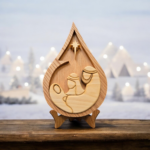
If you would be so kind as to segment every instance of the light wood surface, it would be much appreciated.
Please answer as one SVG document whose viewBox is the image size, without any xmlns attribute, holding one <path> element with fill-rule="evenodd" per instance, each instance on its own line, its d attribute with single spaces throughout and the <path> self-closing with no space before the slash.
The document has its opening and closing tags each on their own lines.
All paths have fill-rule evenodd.
<svg viewBox="0 0 150 150">
<path fill-rule="evenodd" d="M 71 30 L 67 39 L 62 49 L 55 60 L 54 61 L 48 69 L 44 77 L 43 84 L 43 89 L 45 97 L 45 98 L 52 109 L 61 114 L 64 116 L 71 117 L 81 117 L 86 116 L 96 110 L 102 103 L 103 102 L 106 95 L 107 89 L 107 81 L 104 72 L 96 60 L 93 56 L 83 40 L 74 23 L 73 24 Z M 82 109 L 79 106 L 79 109 L 75 108 L 74 109 L 73 111 L 69 108 L 65 110 L 63 108 L 57 107 L 59 106 L 53 102 L 49 93 L 49 92 L 51 85 L 55 84 L 59 85 L 63 91 L 63 93 L 73 94 L 75 93 L 75 89 L 69 89 L 68 85 L 73 87 L 73 81 L 72 83 L 68 82 L 68 81 L 67 77 L 73 73 L 75 73 L 78 77 L 85 76 L 79 80 L 78 84 L 76 81 L 76 85 L 78 85 L 78 90 L 80 86 L 80 88 L 79 93 L 87 88 L 86 85 L 90 84 L 87 78 L 92 78 L 91 74 L 86 73 L 82 73 L 84 72 L 82 71 L 88 66 L 90 66 L 96 69 L 100 79 L 100 91 L 97 99 L 94 103 L 89 105 L 90 106 Z M 68 104 L 70 107 L 71 100 L 64 98 L 64 102 L 66 99 Z M 74 102 L 76 98 L 73 97 Z M 73 44 L 76 42 L 78 44 Z M 83 82 L 80 81 L 82 80 Z"/>
<path fill-rule="evenodd" d="M 82 72 L 82 77 L 79 78 L 75 73 L 73 73 L 67 77 L 68 81 L 67 79 L 69 89 L 67 93 L 64 93 L 63 89 L 56 83 L 52 84 L 50 87 L 50 95 L 51 99 L 54 103 L 57 106 L 61 109 L 67 112 L 72 113 L 79 113 L 85 111 L 91 107 L 97 100 L 99 96 L 100 92 L 100 79 L 98 73 L 96 69 L 90 66 L 86 66 Z M 83 79 L 82 81 L 86 86 L 84 90 L 83 89 L 81 86 L 80 80 L 79 80 L 80 78 Z"/>
</svg>

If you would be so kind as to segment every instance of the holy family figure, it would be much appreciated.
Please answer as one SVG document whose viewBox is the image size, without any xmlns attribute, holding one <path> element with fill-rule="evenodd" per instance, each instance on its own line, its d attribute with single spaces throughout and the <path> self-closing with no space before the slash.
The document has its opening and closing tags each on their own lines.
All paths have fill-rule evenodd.
<svg viewBox="0 0 150 150">
<path fill-rule="evenodd" d="M 84 68 L 82 72 L 81 79 L 80 78 L 76 73 L 71 73 L 67 78 L 67 84 L 69 89 L 68 92 L 64 93 L 63 88 L 62 90 L 61 86 L 56 83 L 52 84 L 50 87 L 50 96 L 55 105 L 61 109 L 67 112 L 72 113 L 79 113 L 84 111 L 91 107 L 97 100 L 100 94 L 100 80 L 99 75 L 97 71 L 94 67 L 90 66 L 88 66 Z M 85 83 L 85 89 L 81 86 L 81 82 L 83 82 L 84 85 Z"/>
</svg>

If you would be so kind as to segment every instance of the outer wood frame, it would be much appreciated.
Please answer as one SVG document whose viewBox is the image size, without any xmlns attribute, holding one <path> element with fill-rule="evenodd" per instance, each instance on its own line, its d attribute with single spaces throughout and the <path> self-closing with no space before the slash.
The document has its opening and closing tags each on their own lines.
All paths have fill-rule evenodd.
<svg viewBox="0 0 150 150">
<path fill-rule="evenodd" d="M 97 61 L 96 60 L 88 48 L 80 34 L 74 23 L 73 23 L 68 37 L 62 49 L 55 60 L 53 61 L 51 65 L 48 69 L 44 77 L 43 84 L 43 90 L 45 98 L 50 107 L 60 114 L 64 115 L 62 116 L 73 117 L 80 117 L 87 116 L 87 115 L 92 113 L 93 112 L 101 105 L 105 98 L 107 90 L 107 82 L 106 77 L 104 72 Z M 77 37 L 79 40 L 81 44 L 84 49 L 84 50 L 89 57 L 89 58 L 98 72 L 99 76 L 100 76 L 101 84 L 100 94 L 98 99 L 94 105 L 92 107 L 85 111 L 81 113 L 69 113 L 62 110 L 55 105 L 52 101 L 49 94 L 50 82 L 52 76 L 55 70 L 56 69 L 65 63 L 69 63 L 68 62 L 64 62 L 60 61 L 61 56 L 62 56 L 69 44 L 74 33 L 75 32 Z"/>
</svg>

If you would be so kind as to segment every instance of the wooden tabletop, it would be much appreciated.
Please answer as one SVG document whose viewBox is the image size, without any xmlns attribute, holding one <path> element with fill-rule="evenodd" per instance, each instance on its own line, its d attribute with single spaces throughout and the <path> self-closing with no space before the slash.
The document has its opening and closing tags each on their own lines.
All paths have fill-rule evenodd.
<svg viewBox="0 0 150 150">
<path fill-rule="evenodd" d="M 60 129 L 55 129 L 54 126 L 54 121 L 52 120 L 0 120 L 0 142 L 26 142 L 24 141 L 40 142 L 45 141 L 43 142 L 54 141 L 101 141 L 122 140 L 150 140 L 150 120 L 102 120 L 98 119 L 100 120 L 96 120 L 96 128 L 94 129 L 90 128 L 84 121 L 80 122 L 75 121 L 73 122 L 66 121 L 61 127 Z"/>
</svg>

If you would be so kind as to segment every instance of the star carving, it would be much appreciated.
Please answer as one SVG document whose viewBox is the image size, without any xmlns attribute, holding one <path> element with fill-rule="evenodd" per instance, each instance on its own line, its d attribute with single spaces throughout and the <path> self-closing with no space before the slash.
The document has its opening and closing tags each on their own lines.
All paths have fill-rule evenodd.
<svg viewBox="0 0 150 150">
<path fill-rule="evenodd" d="M 80 48 L 80 44 L 79 44 L 75 41 L 74 40 L 73 44 L 70 45 L 71 49 L 73 50 L 75 55 L 75 60 L 76 58 L 76 54 L 79 48 Z"/>
</svg>

